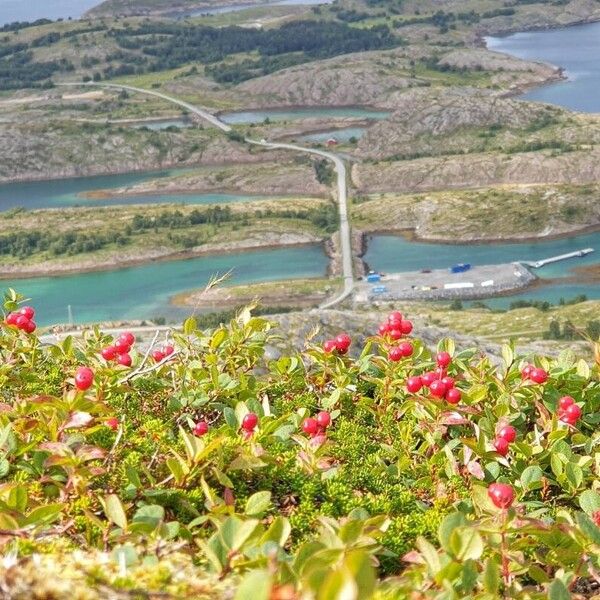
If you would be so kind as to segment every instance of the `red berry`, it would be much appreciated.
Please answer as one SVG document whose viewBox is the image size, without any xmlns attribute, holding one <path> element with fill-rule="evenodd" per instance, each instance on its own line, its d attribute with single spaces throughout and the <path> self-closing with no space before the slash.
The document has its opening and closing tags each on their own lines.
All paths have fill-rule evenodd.
<svg viewBox="0 0 600 600">
<path fill-rule="evenodd" d="M 114 360 L 117 354 L 116 348 L 114 346 L 110 345 L 101 350 L 101 354 L 104 359 L 108 361 Z"/>
<path fill-rule="evenodd" d="M 118 338 L 115 343 L 114 345 L 115 349 L 118 354 L 123 354 L 128 353 L 131 348 L 131 345 L 124 339 Z"/>
<path fill-rule="evenodd" d="M 568 407 L 565 411 L 565 415 L 571 420 L 576 422 L 581 416 L 582 414 L 582 409 L 576 404 L 572 404 L 572 405 Z"/>
<path fill-rule="evenodd" d="M 454 387 L 455 385 L 455 379 L 452 377 L 448 376 L 444 376 L 441 380 L 446 386 L 449 389 Z"/>
<path fill-rule="evenodd" d="M 34 332 L 35 331 L 37 327 L 36 323 L 32 320 L 30 320 L 24 325 L 23 329 L 26 333 L 30 334 Z"/>
<path fill-rule="evenodd" d="M 541 384 L 545 383 L 548 379 L 548 375 L 546 371 L 540 368 L 535 368 L 530 372 L 529 378 L 536 383 Z"/>
<path fill-rule="evenodd" d="M 173 346 L 171 345 L 165 345 L 162 350 L 163 353 L 165 357 L 173 354 L 175 350 Z"/>
<path fill-rule="evenodd" d="M 533 365 L 529 364 L 522 369 L 521 374 L 522 379 L 525 380 L 529 379 L 531 374 L 534 368 Z"/>
<path fill-rule="evenodd" d="M 424 386 L 430 387 L 432 383 L 436 380 L 436 376 L 435 373 L 431 372 L 427 372 L 421 376 L 421 379 Z"/>
<path fill-rule="evenodd" d="M 500 455 L 505 456 L 507 455 L 509 448 L 509 442 L 505 438 L 499 437 L 494 440 L 493 445 L 495 449 Z"/>
<path fill-rule="evenodd" d="M 592 515 L 592 518 L 595 524 L 599 527 L 600 527 L 600 510 L 596 510 Z"/>
<path fill-rule="evenodd" d="M 502 427 L 497 434 L 498 438 L 503 439 L 510 443 L 514 442 L 516 438 L 516 429 L 509 425 L 505 425 L 507 426 Z"/>
<path fill-rule="evenodd" d="M 119 424 L 119 420 L 115 417 L 111 417 L 106 420 L 106 425 L 111 429 L 114 431 L 118 429 Z"/>
<path fill-rule="evenodd" d="M 20 329 L 24 330 L 28 325 L 30 321 L 25 315 L 18 315 L 15 321 L 16 326 Z"/>
<path fill-rule="evenodd" d="M 445 384 L 440 380 L 434 380 L 429 387 L 431 393 L 434 397 L 441 398 L 445 396 L 447 389 Z"/>
<path fill-rule="evenodd" d="M 411 321 L 407 320 L 403 320 L 401 324 L 401 330 L 404 335 L 407 335 L 411 333 L 413 329 L 413 325 Z"/>
<path fill-rule="evenodd" d="M 117 359 L 118 364 L 123 366 L 130 367 L 132 363 L 132 360 L 131 356 L 127 353 L 122 353 L 118 354 Z"/>
<path fill-rule="evenodd" d="M 451 362 L 451 357 L 449 353 L 444 351 L 437 354 L 436 359 L 437 364 L 439 367 L 446 368 Z"/>
<path fill-rule="evenodd" d="M 328 411 L 322 411 L 318 413 L 316 420 L 319 427 L 325 429 L 330 425 L 331 421 L 331 417 Z"/>
<path fill-rule="evenodd" d="M 76 372 L 75 377 L 75 385 L 79 390 L 84 391 L 90 388 L 93 382 L 94 374 L 92 370 L 88 367 L 79 367 Z"/>
<path fill-rule="evenodd" d="M 390 329 L 388 333 L 389 337 L 393 340 L 398 340 L 402 338 L 403 336 L 402 332 L 400 329 L 394 328 L 395 329 Z"/>
<path fill-rule="evenodd" d="M 152 357 L 155 362 L 161 362 L 165 357 L 164 353 L 162 351 L 158 350 L 154 350 L 152 353 Z"/>
<path fill-rule="evenodd" d="M 404 342 L 400 344 L 399 343 L 398 349 L 399 348 L 401 352 L 403 357 L 408 357 L 412 355 L 414 350 L 413 345 L 409 342 Z"/>
<path fill-rule="evenodd" d="M 22 315 L 23 315 L 28 319 L 30 320 L 34 318 L 35 314 L 35 310 L 30 306 L 24 306 L 17 312 Z"/>
<path fill-rule="evenodd" d="M 420 391 L 423 385 L 421 377 L 417 376 L 408 377 L 406 385 L 407 389 L 410 393 L 416 393 Z"/>
<path fill-rule="evenodd" d="M 196 423 L 194 427 L 193 432 L 195 436 L 200 437 L 204 435 L 208 432 L 209 428 L 208 422 L 204 421 L 200 421 Z"/>
<path fill-rule="evenodd" d="M 403 356 L 402 349 L 398 346 L 394 346 L 389 350 L 388 355 L 388 359 L 391 361 L 396 362 L 401 360 Z"/>
<path fill-rule="evenodd" d="M 513 504 L 515 497 L 514 489 L 509 484 L 493 483 L 488 488 L 488 496 L 496 507 L 502 509 L 507 509 Z"/>
<path fill-rule="evenodd" d="M 347 334 L 343 333 L 335 337 L 335 343 L 338 350 L 343 353 L 347 351 L 351 344 L 351 338 Z"/>
<path fill-rule="evenodd" d="M 309 417 L 304 420 L 302 424 L 302 430 L 307 434 L 312 436 L 316 434 L 319 428 L 317 420 L 313 418 Z"/>
<path fill-rule="evenodd" d="M 252 432 L 255 428 L 258 423 L 258 416 L 254 413 L 250 412 L 245 415 L 242 421 L 241 428 L 248 432 Z"/>
<path fill-rule="evenodd" d="M 576 402 L 575 401 L 571 396 L 564 396 L 559 399 L 558 406 L 560 410 L 564 411 Z"/>
<path fill-rule="evenodd" d="M 134 345 L 136 339 L 133 333 L 127 331 L 120 334 L 118 340 L 119 340 L 123 341 L 130 346 L 130 347 Z"/>
<path fill-rule="evenodd" d="M 448 403 L 453 404 L 458 404 L 462 397 L 461 391 L 456 388 L 451 388 L 446 391 L 445 398 Z"/>
<path fill-rule="evenodd" d="M 337 347 L 336 341 L 333 339 L 329 339 L 331 340 L 326 340 L 323 344 L 323 348 L 326 353 L 330 353 L 334 351 Z"/>
<path fill-rule="evenodd" d="M 389 329 L 389 327 L 388 323 L 383 323 L 379 325 L 378 331 L 379 335 L 384 336 L 388 333 Z"/>
<path fill-rule="evenodd" d="M 396 322 L 400 323 L 403 319 L 403 315 L 398 311 L 392 311 L 388 316 L 388 322 Z"/>
<path fill-rule="evenodd" d="M 16 325 L 16 322 L 19 316 L 19 313 L 13 312 L 12 312 L 7 315 L 5 320 L 6 324 L 11 325 Z"/>
</svg>

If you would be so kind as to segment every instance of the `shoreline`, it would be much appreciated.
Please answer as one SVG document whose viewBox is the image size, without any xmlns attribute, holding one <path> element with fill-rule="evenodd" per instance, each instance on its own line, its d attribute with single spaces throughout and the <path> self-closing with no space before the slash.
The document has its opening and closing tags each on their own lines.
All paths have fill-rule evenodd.
<svg viewBox="0 0 600 600">
<path fill-rule="evenodd" d="M 474 239 L 466 238 L 459 239 L 455 238 L 451 239 L 443 238 L 427 238 L 419 236 L 414 228 L 409 227 L 400 229 L 388 228 L 368 230 L 362 230 L 363 237 L 379 235 L 386 235 L 402 237 L 408 241 L 434 245 L 470 245 L 483 246 L 497 244 L 511 244 L 532 243 L 558 240 L 572 238 L 600 231 L 600 222 L 599 224 L 586 226 L 576 230 L 540 236 L 529 236 L 505 238 L 478 238 Z M 366 246 L 368 249 L 368 240 L 365 241 Z"/>
<path fill-rule="evenodd" d="M 77 267 L 51 270 L 42 267 L 24 272 L 21 267 L 20 272 L 6 272 L 0 265 L 0 280 L 6 280 L 13 279 L 17 280 L 33 278 L 59 278 L 65 276 L 74 276 L 88 273 L 112 271 L 118 271 L 134 267 L 142 267 L 161 262 L 171 262 L 181 260 L 189 260 L 200 257 L 213 255 L 218 256 L 243 252 L 254 252 L 287 248 L 307 247 L 317 245 L 323 247 L 326 240 L 312 241 L 284 244 L 267 244 L 263 245 L 243 244 L 227 249 L 206 248 L 195 251 L 191 250 L 178 251 L 148 258 L 134 258 L 117 263 L 104 263 L 88 267 L 78 268 Z"/>
</svg>

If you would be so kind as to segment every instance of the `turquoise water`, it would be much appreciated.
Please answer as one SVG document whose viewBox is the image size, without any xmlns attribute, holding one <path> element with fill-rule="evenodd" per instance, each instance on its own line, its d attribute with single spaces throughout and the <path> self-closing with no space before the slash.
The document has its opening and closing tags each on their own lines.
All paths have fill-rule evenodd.
<svg viewBox="0 0 600 600">
<path fill-rule="evenodd" d="M 384 272 L 416 271 L 426 268 L 435 269 L 446 268 L 461 262 L 477 265 L 496 264 L 525 260 L 537 260 L 590 247 L 595 249 L 594 253 L 581 258 L 577 258 L 555 263 L 533 271 L 540 279 L 553 280 L 570 276 L 573 268 L 600 263 L 600 232 L 560 239 L 512 244 L 475 245 L 471 244 L 452 245 L 446 244 L 431 244 L 420 242 L 411 242 L 400 236 L 378 235 L 372 237 L 369 241 L 367 253 L 364 257 L 370 268 Z M 580 294 L 585 294 L 591 299 L 600 299 L 600 284 L 576 284 L 551 281 L 545 287 L 504 298 L 498 298 L 493 301 L 494 306 L 506 306 L 516 298 L 541 299 L 557 302 L 561 297 L 570 298 Z"/>
<path fill-rule="evenodd" d="M 219 194 L 153 194 L 125 197 L 111 197 L 95 200 L 82 198 L 80 194 L 93 190 L 108 190 L 133 185 L 145 181 L 167 177 L 187 172 L 184 168 L 151 172 L 111 175 L 33 182 L 29 182 L 0 185 L 0 212 L 19 207 L 30 209 L 49 208 L 58 208 L 76 206 L 105 206 L 143 204 L 159 204 L 168 203 L 201 204 L 244 201 L 257 199 L 250 196 Z"/>
<path fill-rule="evenodd" d="M 35 278 L 0 282 L 2 288 L 12 287 L 31 298 L 37 310 L 36 319 L 40 325 L 67 322 L 70 303 L 75 323 L 83 323 L 126 318 L 139 319 L 159 316 L 181 318 L 187 311 L 169 306 L 169 298 L 173 295 L 190 289 L 203 288 L 213 275 L 233 270 L 231 284 L 304 277 L 323 276 L 326 270 L 327 260 L 320 244 L 304 247 L 245 252 L 158 263 L 112 271 L 90 273 L 52 278 Z"/>
<path fill-rule="evenodd" d="M 200 9 L 196 11 L 188 12 L 184 15 L 194 17 L 198 16 L 222 14 L 226 13 L 239 11 L 262 6 L 289 6 L 306 5 L 329 4 L 333 2 L 333 0 L 276 0 L 278 1 L 259 4 L 253 4 L 243 3 L 211 8 Z"/>
<path fill-rule="evenodd" d="M 306 135 L 296 138 L 301 141 L 307 141 L 317 143 L 326 143 L 331 137 L 342 143 L 349 142 L 351 138 L 360 139 L 366 131 L 366 127 L 350 127 L 348 128 L 340 129 L 314 133 Z"/>
<path fill-rule="evenodd" d="M 536 88 L 520 97 L 526 99 L 546 102 L 585 112 L 600 112 L 600 23 L 593 23 L 554 30 L 537 32 L 525 32 L 499 38 L 486 38 L 490 49 L 514 55 L 521 58 L 544 61 L 564 68 L 568 80 Z"/>
<path fill-rule="evenodd" d="M 17 21 L 33 21 L 43 18 L 51 19 L 68 18 L 79 18 L 83 13 L 99 3 L 99 0 L 35 0 L 31 1 L 21 0 L 0 0 L 0 25 Z"/>
<path fill-rule="evenodd" d="M 313 108 L 283 109 L 272 109 L 224 113 L 218 116 L 224 122 L 230 124 L 251 124 L 262 123 L 268 118 L 271 122 L 276 122 L 294 120 L 325 118 L 342 118 L 385 119 L 389 116 L 389 112 L 357 107 L 315 107 Z"/>
</svg>

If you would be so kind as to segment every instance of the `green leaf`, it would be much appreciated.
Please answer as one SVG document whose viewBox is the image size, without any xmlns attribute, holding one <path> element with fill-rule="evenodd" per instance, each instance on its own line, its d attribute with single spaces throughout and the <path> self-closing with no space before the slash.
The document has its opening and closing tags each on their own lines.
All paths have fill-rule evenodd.
<svg viewBox="0 0 600 600">
<path fill-rule="evenodd" d="M 450 553 L 453 551 L 451 541 L 451 536 L 454 531 L 455 530 L 460 527 L 464 527 L 467 523 L 463 514 L 459 512 L 455 512 L 446 516 L 441 523 L 438 530 L 439 541 L 443 549 Z"/>
<path fill-rule="evenodd" d="M 254 519 L 243 521 L 235 517 L 228 517 L 219 528 L 219 535 L 224 545 L 227 549 L 236 551 L 240 549 L 251 536 L 259 525 L 259 521 Z"/>
<path fill-rule="evenodd" d="M 116 495 L 112 494 L 107 496 L 103 500 L 104 511 L 108 519 L 123 530 L 127 530 L 127 520 L 124 508 L 119 498 Z"/>
<path fill-rule="evenodd" d="M 564 583 L 559 579 L 555 579 L 549 587 L 548 592 L 548 596 L 549 600 L 571 600 L 571 595 L 568 590 Z"/>
<path fill-rule="evenodd" d="M 193 317 L 189 317 L 184 321 L 183 326 L 183 332 L 185 335 L 189 335 L 196 331 L 198 328 L 197 322 L 195 318 Z"/>
<path fill-rule="evenodd" d="M 56 504 L 50 504 L 36 508 L 30 512 L 24 522 L 24 526 L 31 525 L 49 524 L 58 518 L 63 508 L 63 504 L 58 503 Z"/>
<path fill-rule="evenodd" d="M 344 562 L 344 566 L 353 576 L 354 582 L 357 588 L 357 594 L 355 597 L 359 600 L 372 598 L 376 583 L 376 573 L 370 555 L 366 551 L 356 550 L 349 554 Z"/>
<path fill-rule="evenodd" d="M 129 567 L 137 563 L 139 559 L 136 551 L 134 547 L 130 544 L 126 544 L 124 545 L 115 547 L 112 553 L 113 561 L 122 566 Z"/>
<path fill-rule="evenodd" d="M 550 458 L 551 468 L 553 473 L 557 479 L 561 477 L 564 471 L 563 463 L 559 457 L 559 456 L 555 454 L 551 454 Z"/>
<path fill-rule="evenodd" d="M 9 472 L 10 468 L 10 464 L 8 460 L 6 458 L 2 458 L 1 460 L 0 458 L 0 479 L 5 477 Z"/>
<path fill-rule="evenodd" d="M 538 489 L 542 487 L 541 481 L 543 477 L 543 472 L 541 468 L 536 465 L 528 467 L 522 472 L 520 479 L 523 489 L 527 491 L 535 489 Z"/>
<path fill-rule="evenodd" d="M 579 500 L 579 505 L 588 515 L 592 515 L 596 511 L 600 510 L 600 495 L 596 491 L 592 490 L 586 490 L 580 495 Z"/>
<path fill-rule="evenodd" d="M 419 536 L 416 541 L 416 547 L 421 553 L 428 567 L 430 576 L 433 576 L 440 570 L 440 559 L 436 549 L 430 542 L 423 537 Z"/>
<path fill-rule="evenodd" d="M 245 514 L 252 516 L 258 516 L 269 508 L 271 501 L 271 491 L 259 491 L 247 499 L 245 510 Z"/>
<path fill-rule="evenodd" d="M 514 352 L 512 348 L 508 345 L 503 345 L 501 349 L 502 357 L 505 364 L 508 369 L 514 361 Z"/>
<path fill-rule="evenodd" d="M 483 584 L 486 592 L 495 596 L 497 594 L 500 587 L 500 571 L 499 566 L 495 559 L 490 557 L 485 562 L 483 577 Z"/>
<path fill-rule="evenodd" d="M 569 483 L 572 487 L 575 490 L 579 488 L 583 482 L 583 472 L 581 468 L 577 465 L 571 462 L 568 462 L 565 468 L 565 475 Z"/>
<path fill-rule="evenodd" d="M 273 584 L 271 574 L 266 570 L 255 570 L 247 574 L 240 583 L 233 600 L 269 600 Z"/>
<path fill-rule="evenodd" d="M 579 527 L 584 535 L 595 544 L 600 545 L 600 528 L 596 526 L 586 514 L 579 511 L 576 515 L 576 520 Z"/>
<path fill-rule="evenodd" d="M 586 380 L 590 378 L 591 374 L 591 372 L 590 368 L 588 364 L 584 359 L 580 359 L 577 364 L 577 375 L 578 375 Z"/>
<path fill-rule="evenodd" d="M 452 549 L 452 553 L 458 560 L 463 561 L 471 559 L 476 560 L 482 555 L 484 548 L 482 539 L 479 533 L 472 527 L 463 527 L 452 531 L 450 538 L 450 545 Z"/>
</svg>

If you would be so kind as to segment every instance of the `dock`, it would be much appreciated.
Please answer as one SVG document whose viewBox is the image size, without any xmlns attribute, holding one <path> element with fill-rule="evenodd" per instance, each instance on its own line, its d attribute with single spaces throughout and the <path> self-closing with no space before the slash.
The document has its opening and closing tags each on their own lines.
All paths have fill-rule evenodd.
<svg viewBox="0 0 600 600">
<path fill-rule="evenodd" d="M 594 248 L 586 248 L 584 249 L 544 259 L 537 261 L 519 261 L 523 264 L 529 267 L 534 268 L 540 268 L 546 265 L 574 258 L 582 257 L 594 252 Z"/>
<path fill-rule="evenodd" d="M 519 262 L 503 264 L 475 266 L 464 272 L 458 273 L 449 273 L 448 269 L 438 269 L 416 272 L 388 273 L 384 275 L 376 282 L 369 282 L 365 279 L 356 283 L 354 299 L 358 302 L 375 303 L 402 300 L 453 300 L 482 299 L 513 292 L 528 287 L 538 278 Z"/>
</svg>

